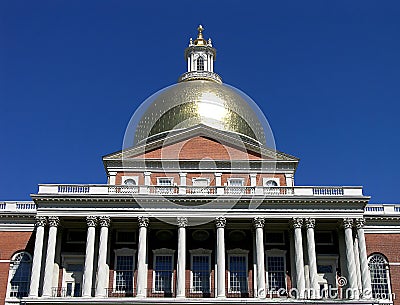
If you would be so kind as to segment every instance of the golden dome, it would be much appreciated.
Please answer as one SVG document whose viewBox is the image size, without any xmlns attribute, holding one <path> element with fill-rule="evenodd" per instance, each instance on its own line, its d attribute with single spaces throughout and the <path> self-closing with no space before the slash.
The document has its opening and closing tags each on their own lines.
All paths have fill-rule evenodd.
<svg viewBox="0 0 400 305">
<path fill-rule="evenodd" d="M 193 80 L 185 82 L 181 82 L 161 90 L 149 98 L 144 104 L 143 114 L 137 123 L 136 127 L 134 144 L 157 135 L 162 135 L 173 130 L 188 128 L 199 124 L 203 124 L 219 130 L 237 133 L 244 136 L 265 144 L 265 133 L 256 110 L 251 99 L 236 89 L 230 86 L 208 80 Z"/>
</svg>

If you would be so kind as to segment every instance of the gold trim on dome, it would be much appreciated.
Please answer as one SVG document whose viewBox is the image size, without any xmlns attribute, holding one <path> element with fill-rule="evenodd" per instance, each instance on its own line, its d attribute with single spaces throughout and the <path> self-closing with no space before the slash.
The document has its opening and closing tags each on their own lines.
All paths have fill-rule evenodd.
<svg viewBox="0 0 400 305">
<path fill-rule="evenodd" d="M 204 39 L 202 33 L 204 29 L 202 26 L 203 25 L 199 25 L 198 29 L 197 27 L 198 33 L 197 39 L 194 41 L 194 45 L 199 46 L 203 46 L 207 45 L 207 41 Z"/>
</svg>

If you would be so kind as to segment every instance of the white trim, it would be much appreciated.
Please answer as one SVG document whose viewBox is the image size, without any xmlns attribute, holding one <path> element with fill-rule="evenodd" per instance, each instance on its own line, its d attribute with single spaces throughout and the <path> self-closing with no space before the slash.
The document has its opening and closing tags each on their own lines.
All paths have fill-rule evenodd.
<svg viewBox="0 0 400 305">
<path fill-rule="evenodd" d="M 173 287 L 174 277 L 174 256 L 175 250 L 171 249 L 163 248 L 159 248 L 161 249 L 154 249 L 153 252 L 153 267 L 152 286 L 152 292 L 155 293 L 164 293 L 164 291 L 159 291 L 155 290 L 155 274 L 156 270 L 155 269 L 156 257 L 159 256 L 170 256 L 171 258 L 171 294 L 174 290 L 174 285 Z"/>
<path fill-rule="evenodd" d="M 240 291 L 233 291 L 231 290 L 230 271 L 231 273 L 230 268 L 231 266 L 230 261 L 231 257 L 237 256 L 241 256 L 245 257 L 246 277 L 246 284 L 247 292 L 249 289 L 249 285 L 248 266 L 248 255 L 249 251 L 247 250 L 242 249 L 238 248 L 234 248 L 236 249 L 231 249 L 226 251 L 228 255 L 228 269 L 228 293 L 240 293 Z"/>
<path fill-rule="evenodd" d="M 19 299 L 16 297 L 12 297 L 10 296 L 11 290 L 11 281 L 12 271 L 13 271 L 11 267 L 12 267 L 13 262 L 18 255 L 23 253 L 28 255 L 30 259 L 31 263 L 31 269 L 32 267 L 32 256 L 29 252 L 25 251 L 19 251 L 14 254 L 9 262 L 10 263 L 9 267 L 7 280 L 6 299 L 17 300 Z M 31 271 L 29 277 L 29 282 L 30 284 L 31 276 Z M 29 294 L 29 283 L 27 288 L 28 289 L 27 294 Z"/>
<path fill-rule="evenodd" d="M 117 291 L 116 284 L 116 280 L 117 264 L 117 257 L 120 256 L 131 256 L 133 257 L 132 276 L 133 276 L 132 281 L 132 293 L 134 290 L 135 285 L 134 280 L 134 273 L 136 264 L 136 260 L 135 257 L 136 251 L 135 249 L 125 248 L 121 248 L 119 249 L 115 249 L 114 252 L 114 261 L 113 280 L 113 291 L 116 292 L 127 292 L 125 291 L 119 290 Z"/>
<path fill-rule="evenodd" d="M 284 288 L 286 292 L 287 288 L 287 284 L 286 267 L 286 255 L 287 251 L 285 250 L 277 249 L 273 248 L 275 249 L 266 250 L 265 253 L 265 266 L 266 278 L 265 276 L 266 282 L 266 290 L 269 291 L 269 283 L 268 264 L 268 257 L 282 257 L 284 265 L 283 264 L 284 281 L 285 286 Z"/>
<path fill-rule="evenodd" d="M 263 185 L 264 187 L 268 187 L 267 184 L 268 181 L 273 181 L 277 183 L 277 186 L 280 186 L 280 178 L 272 177 L 263 177 Z"/>
<path fill-rule="evenodd" d="M 194 186 L 196 185 L 194 185 L 195 181 L 199 181 L 203 180 L 207 181 L 207 186 L 210 186 L 210 178 L 202 177 L 194 177 L 196 178 L 192 178 L 192 185 Z M 199 187 L 201 187 L 200 185 Z"/>
<path fill-rule="evenodd" d="M 237 177 L 231 177 L 233 178 L 228 178 L 227 181 L 227 186 L 234 187 L 241 187 L 245 186 L 245 178 Z M 231 185 L 232 181 L 235 181 L 233 180 L 240 181 L 242 182 L 240 186 L 236 185 Z"/>
<path fill-rule="evenodd" d="M 174 177 L 157 177 L 157 186 L 166 186 L 166 187 L 170 186 L 174 186 Z M 162 179 L 167 179 L 171 181 L 171 184 L 169 185 L 160 185 L 159 180 Z"/>
<path fill-rule="evenodd" d="M 208 257 L 209 263 L 208 272 L 209 270 L 209 287 L 210 291 L 208 292 L 211 292 L 211 256 L 212 250 L 202 248 L 198 248 L 198 249 L 189 250 L 190 254 L 190 292 L 193 293 L 197 293 L 201 294 L 203 292 L 201 291 L 195 291 L 193 288 L 193 257 L 196 256 L 204 256 Z"/>
</svg>

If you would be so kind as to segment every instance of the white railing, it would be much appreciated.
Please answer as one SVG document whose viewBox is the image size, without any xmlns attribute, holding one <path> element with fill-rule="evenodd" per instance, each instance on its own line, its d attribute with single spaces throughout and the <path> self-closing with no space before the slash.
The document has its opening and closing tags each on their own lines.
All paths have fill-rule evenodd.
<svg viewBox="0 0 400 305">
<path fill-rule="evenodd" d="M 39 185 L 39 194 L 54 194 L 77 195 L 90 195 L 113 194 L 142 194 L 177 195 L 175 194 L 186 195 L 200 194 L 209 195 L 241 195 L 278 196 L 296 196 L 319 197 L 346 197 L 363 196 L 362 187 L 339 187 L 303 186 L 288 187 L 256 186 L 235 187 L 227 186 L 207 186 L 203 187 L 189 186 L 158 186 L 154 185 L 148 186 L 107 185 L 57 185 L 48 184 L 44 185 Z"/>
<path fill-rule="evenodd" d="M 35 213 L 36 211 L 36 206 L 34 202 L 29 202 L 21 201 L 15 202 L 17 201 L 6 201 L 4 202 L 0 202 L 0 213 L 5 212 L 21 212 L 25 213 L 30 212 Z"/>
<path fill-rule="evenodd" d="M 400 216 L 400 204 L 368 204 L 365 208 L 365 214 L 368 215 L 396 215 Z"/>
</svg>

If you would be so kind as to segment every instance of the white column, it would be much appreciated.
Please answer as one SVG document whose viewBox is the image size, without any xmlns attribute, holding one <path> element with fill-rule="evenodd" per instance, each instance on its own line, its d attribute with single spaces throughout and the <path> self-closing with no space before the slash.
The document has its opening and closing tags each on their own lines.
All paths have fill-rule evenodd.
<svg viewBox="0 0 400 305">
<path fill-rule="evenodd" d="M 44 235 L 44 228 L 46 224 L 46 217 L 37 216 L 35 225 L 36 227 L 35 243 L 33 260 L 32 265 L 31 279 L 30 286 L 30 290 L 29 297 L 38 297 L 39 284 L 42 258 L 43 247 Z"/>
<path fill-rule="evenodd" d="M 354 255 L 353 240 L 352 227 L 353 229 L 353 219 L 345 218 L 347 219 L 343 219 L 343 223 L 345 234 L 346 254 L 347 264 L 348 276 L 348 280 L 350 291 L 351 292 L 346 295 L 350 298 L 358 299 L 358 289 L 356 272 L 356 268 Z"/>
<path fill-rule="evenodd" d="M 144 182 L 145 186 L 150 186 L 151 184 L 151 172 L 144 172 Z"/>
<path fill-rule="evenodd" d="M 52 287 L 54 270 L 55 256 L 57 236 L 57 228 L 59 224 L 59 218 L 54 216 L 50 216 L 52 217 L 48 217 L 49 229 L 48 242 L 44 274 L 43 292 L 42 297 L 48 297 L 52 296 Z"/>
<path fill-rule="evenodd" d="M 98 261 L 96 280 L 96 286 L 95 297 L 107 297 L 107 287 L 109 272 L 109 268 L 107 264 L 108 241 L 109 235 L 108 233 L 110 224 L 110 217 L 106 216 L 99 216 L 100 234 L 99 248 Z"/>
<path fill-rule="evenodd" d="M 177 286 L 176 297 L 185 297 L 185 287 L 186 279 L 185 275 L 186 263 L 186 234 L 187 218 L 183 217 L 177 217 L 178 231 L 178 246 L 177 269 Z"/>
<path fill-rule="evenodd" d="M 215 175 L 215 185 L 217 186 L 221 186 L 222 183 L 221 180 L 222 173 L 217 173 L 213 174 Z"/>
<path fill-rule="evenodd" d="M 257 285 L 258 289 L 257 294 L 258 298 L 266 298 L 266 293 L 265 270 L 265 261 L 264 240 L 263 231 L 265 222 L 264 218 L 260 217 L 253 218 L 253 222 L 256 232 L 256 248 L 257 256 L 256 254 L 257 260 Z"/>
<path fill-rule="evenodd" d="M 372 289 L 370 272 L 368 267 L 368 263 L 366 247 L 364 229 L 365 220 L 362 218 L 356 220 L 356 225 L 358 237 L 359 252 L 360 258 L 360 264 L 362 283 L 362 296 L 364 299 L 368 299 L 372 298 Z"/>
<path fill-rule="evenodd" d="M 296 275 L 298 295 L 297 297 L 304 300 L 305 294 L 305 286 L 304 263 L 303 252 L 302 233 L 302 229 L 303 219 L 299 218 L 292 218 L 292 224 L 294 231 L 295 256 L 296 258 L 295 262 L 296 264 Z"/>
<path fill-rule="evenodd" d="M 225 241 L 224 230 L 226 223 L 226 217 L 216 217 L 217 237 L 217 297 L 226 297 L 225 288 Z"/>
<path fill-rule="evenodd" d="M 353 248 L 355 261 L 356 269 L 357 285 L 359 293 L 363 292 L 362 291 L 362 287 L 361 272 L 360 267 L 359 248 L 358 237 L 356 232 L 352 232 L 354 233 L 354 237 Z"/>
<path fill-rule="evenodd" d="M 315 242 L 314 233 L 315 223 L 315 219 L 308 218 L 305 222 L 306 222 L 307 232 L 307 245 L 310 276 L 310 280 L 311 296 L 313 298 L 319 298 L 319 292 L 320 290 L 318 282 L 317 264 L 316 257 Z"/>
<path fill-rule="evenodd" d="M 256 182 L 257 174 L 255 173 L 253 173 L 249 175 L 250 177 L 250 186 L 254 186 L 252 187 L 256 186 Z"/>
<path fill-rule="evenodd" d="M 147 262 L 147 228 L 149 223 L 149 219 L 143 216 L 139 216 L 138 219 L 139 232 L 138 251 L 138 256 L 137 279 L 137 297 L 142 297 L 142 298 L 146 297 L 147 281 L 147 270 L 146 266 Z"/>
<path fill-rule="evenodd" d="M 258 289 L 257 285 L 258 277 L 257 261 L 256 242 L 256 233 L 254 229 L 252 232 L 252 239 L 253 257 L 252 255 L 253 261 L 253 285 L 254 297 L 258 297 L 257 293 Z"/>
<path fill-rule="evenodd" d="M 82 297 L 91 297 L 92 290 L 93 270 L 94 259 L 95 233 L 95 229 L 97 222 L 97 217 L 93 216 L 86 217 L 87 227 L 87 235 L 86 246 L 85 261 L 83 281 L 83 290 Z"/>
</svg>

